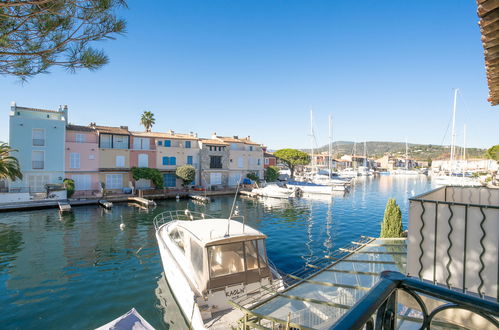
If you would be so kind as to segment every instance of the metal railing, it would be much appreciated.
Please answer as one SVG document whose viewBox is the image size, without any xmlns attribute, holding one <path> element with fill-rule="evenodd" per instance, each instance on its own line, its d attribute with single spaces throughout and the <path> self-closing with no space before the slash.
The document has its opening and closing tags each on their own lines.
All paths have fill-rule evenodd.
<svg viewBox="0 0 499 330">
<path fill-rule="evenodd" d="M 497 272 L 497 258 L 498 248 L 497 244 L 499 223 L 499 191 L 487 188 L 447 186 L 433 190 L 427 193 L 409 199 L 411 204 L 409 215 L 408 254 L 408 262 L 407 273 L 411 276 L 415 276 L 465 292 L 471 292 L 476 293 L 482 297 L 494 297 L 498 299 L 498 292 L 499 278 Z"/>
<path fill-rule="evenodd" d="M 188 221 L 200 220 L 213 218 L 213 217 L 204 213 L 191 211 L 187 209 L 185 210 L 165 211 L 155 216 L 153 223 L 157 231 L 163 224 L 168 222 L 177 220 Z"/>
<path fill-rule="evenodd" d="M 408 277 L 398 272 L 383 271 L 379 282 L 361 299 L 333 325 L 332 329 L 391 329 L 399 329 L 397 324 L 399 319 L 420 323 L 420 329 L 429 329 L 433 326 L 437 326 L 453 328 L 477 328 L 478 324 L 470 325 L 473 319 L 469 316 L 474 314 L 481 317 L 482 326 L 480 328 L 492 327 L 499 328 L 499 303 L 489 300 L 481 299 L 476 296 L 466 294 L 428 283 L 412 277 Z M 401 315 L 397 309 L 401 304 L 406 305 L 400 301 L 401 291 L 414 299 L 411 308 L 414 312 L 411 316 Z M 441 316 L 450 311 L 454 312 L 453 318 L 447 314 L 445 318 Z M 463 313 L 468 315 L 461 319 L 455 316 Z"/>
</svg>

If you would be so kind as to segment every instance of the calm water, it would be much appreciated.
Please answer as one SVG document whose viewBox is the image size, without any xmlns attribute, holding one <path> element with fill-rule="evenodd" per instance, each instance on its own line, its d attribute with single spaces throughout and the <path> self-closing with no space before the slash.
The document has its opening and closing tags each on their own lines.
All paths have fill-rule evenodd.
<svg viewBox="0 0 499 330">
<path fill-rule="evenodd" d="M 187 208 L 215 215 L 228 216 L 233 197 L 219 197 L 206 206 L 199 206 L 188 200 L 160 202 L 154 211 L 145 211 L 126 204 L 116 204 L 110 212 L 96 206 L 73 207 L 73 214 L 60 217 L 56 209 L 4 213 L 0 213 L 0 329 L 91 329 L 106 323 L 134 307 L 157 329 L 181 327 L 176 306 L 172 305 L 161 276 L 162 268 L 152 223 L 154 216 L 162 211 Z M 428 190 L 430 185 L 425 176 L 405 177 L 382 176 L 378 178 L 363 178 L 353 186 L 351 193 L 336 195 L 332 199 L 262 200 L 239 198 L 237 204 L 241 214 L 246 217 L 247 223 L 268 235 L 267 246 L 269 256 L 282 271 L 290 272 L 304 264 L 308 258 L 324 255 L 357 239 L 361 235 L 378 236 L 387 198 L 395 197 L 402 209 L 404 225 L 407 220 L 408 198 Z M 126 226 L 122 232 L 119 226 L 122 220 Z"/>
</svg>

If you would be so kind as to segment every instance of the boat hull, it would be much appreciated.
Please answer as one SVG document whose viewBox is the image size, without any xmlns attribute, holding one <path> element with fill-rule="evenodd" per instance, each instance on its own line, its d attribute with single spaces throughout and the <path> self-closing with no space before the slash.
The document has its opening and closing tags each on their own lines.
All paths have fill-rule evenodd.
<svg viewBox="0 0 499 330">
<path fill-rule="evenodd" d="M 182 270 L 175 259 L 172 253 L 162 238 L 161 233 L 165 226 L 164 225 L 156 231 L 156 237 L 158 244 L 166 280 L 177 303 L 182 312 L 187 323 L 191 325 L 193 329 L 205 329 L 204 323 L 201 314 L 190 285 L 183 274 Z"/>
</svg>

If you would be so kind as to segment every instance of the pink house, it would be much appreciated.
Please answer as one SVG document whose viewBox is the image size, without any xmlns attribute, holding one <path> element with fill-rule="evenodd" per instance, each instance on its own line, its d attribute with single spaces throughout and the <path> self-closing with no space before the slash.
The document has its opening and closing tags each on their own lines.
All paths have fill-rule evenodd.
<svg viewBox="0 0 499 330">
<path fill-rule="evenodd" d="M 88 195 L 96 195 L 100 192 L 99 169 L 99 149 L 97 132 L 92 127 L 73 125 L 67 125 L 66 129 L 65 152 L 65 170 L 66 178 L 74 179 L 75 185 L 75 196 Z"/>
</svg>

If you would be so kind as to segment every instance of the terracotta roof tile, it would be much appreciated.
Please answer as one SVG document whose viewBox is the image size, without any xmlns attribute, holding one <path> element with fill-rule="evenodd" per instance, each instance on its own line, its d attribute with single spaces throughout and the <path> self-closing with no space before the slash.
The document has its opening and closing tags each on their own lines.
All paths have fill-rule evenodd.
<svg viewBox="0 0 499 330">
<path fill-rule="evenodd" d="M 211 145 L 224 146 L 228 146 L 229 144 L 218 139 L 201 139 L 201 142 L 204 144 Z"/>
<path fill-rule="evenodd" d="M 66 125 L 66 130 L 79 131 L 92 132 L 96 131 L 95 130 L 88 126 L 84 126 L 78 125 L 77 125 L 70 124 Z"/>
<path fill-rule="evenodd" d="M 196 137 L 189 134 L 174 133 L 174 134 L 169 133 L 155 132 L 132 132 L 130 133 L 134 136 L 142 137 L 163 138 L 177 139 L 190 140 L 198 140 L 200 139 Z"/>
<path fill-rule="evenodd" d="M 130 135 L 130 133 L 127 129 L 119 127 L 99 126 L 96 125 L 95 128 L 99 133 L 115 134 L 126 135 Z"/>
</svg>

